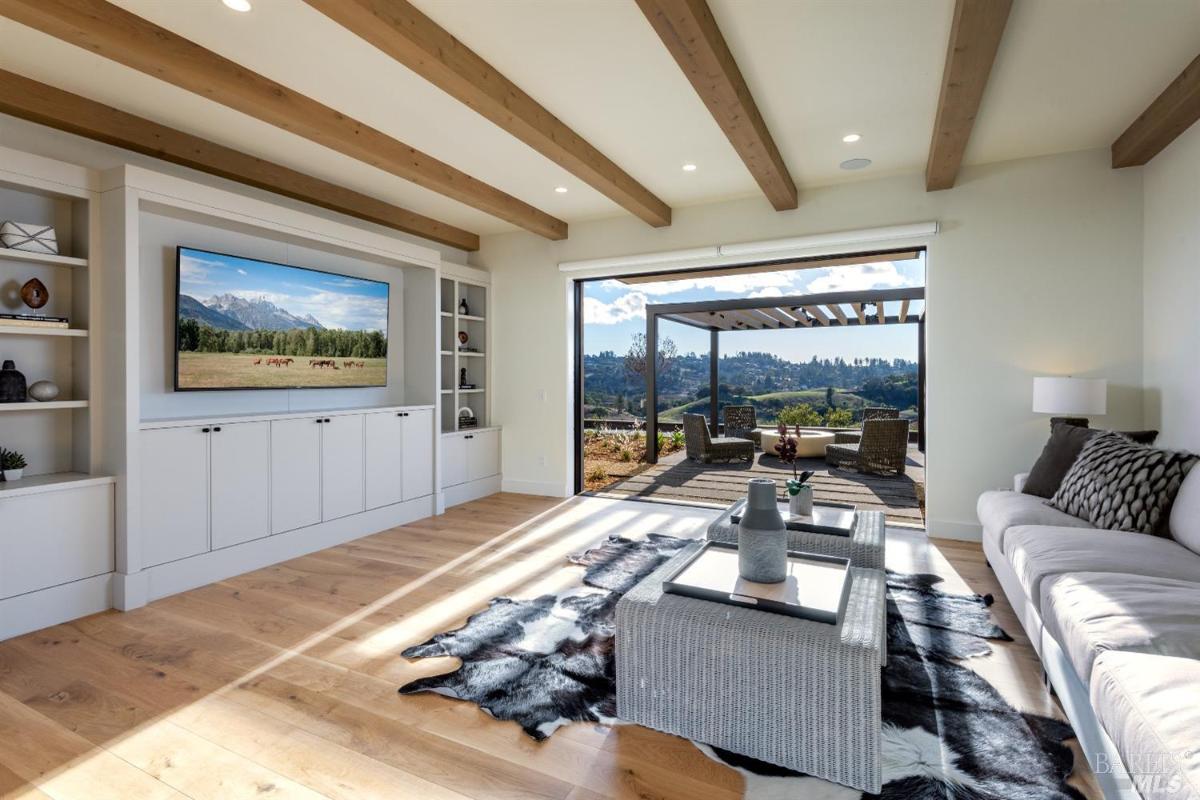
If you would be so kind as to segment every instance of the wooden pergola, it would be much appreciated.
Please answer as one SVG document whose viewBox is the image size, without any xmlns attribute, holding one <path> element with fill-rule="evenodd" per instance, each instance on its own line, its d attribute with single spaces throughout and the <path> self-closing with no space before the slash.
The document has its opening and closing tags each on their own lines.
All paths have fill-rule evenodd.
<svg viewBox="0 0 1200 800">
<path fill-rule="evenodd" d="M 710 332 L 710 430 L 716 436 L 719 422 L 718 395 L 718 371 L 721 333 L 737 331 L 828 328 L 912 324 L 918 325 L 918 397 L 919 447 L 923 452 L 925 445 L 925 407 L 924 308 L 918 314 L 910 311 L 914 301 L 925 301 L 925 287 L 883 289 L 778 297 L 646 305 L 646 353 L 647 457 L 650 463 L 657 463 L 657 442 L 658 420 L 655 366 L 658 360 L 658 325 L 660 320 L 669 320 Z"/>
</svg>

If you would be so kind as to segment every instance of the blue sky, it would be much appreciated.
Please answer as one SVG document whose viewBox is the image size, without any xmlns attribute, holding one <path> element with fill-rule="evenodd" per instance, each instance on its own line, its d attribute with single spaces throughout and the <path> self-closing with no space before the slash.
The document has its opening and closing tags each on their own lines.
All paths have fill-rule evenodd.
<svg viewBox="0 0 1200 800">
<path fill-rule="evenodd" d="M 865 289 L 923 286 L 925 282 L 924 257 L 910 260 L 882 261 L 868 264 L 629 285 L 613 280 L 595 281 L 584 285 L 585 353 L 594 354 L 608 349 L 621 354 L 627 351 L 633 334 L 645 330 L 645 304 L 796 295 Z M 747 350 L 772 353 L 792 361 L 806 361 L 812 358 L 901 358 L 917 360 L 917 332 L 915 326 L 857 327 L 823 329 L 816 326 L 791 330 L 738 331 L 721 334 L 721 348 L 725 355 Z M 660 336 L 673 338 L 680 352 L 708 353 L 709 333 L 674 322 L 660 323 Z M 924 303 L 913 303 L 911 311 L 922 311 Z M 888 314 L 897 313 L 889 303 Z"/>
<path fill-rule="evenodd" d="M 203 302 L 214 296 L 228 293 L 250 300 L 264 299 L 299 317 L 310 315 L 325 327 L 352 330 L 378 330 L 386 334 L 389 284 L 212 253 L 185 249 L 180 252 L 180 292 Z"/>
</svg>

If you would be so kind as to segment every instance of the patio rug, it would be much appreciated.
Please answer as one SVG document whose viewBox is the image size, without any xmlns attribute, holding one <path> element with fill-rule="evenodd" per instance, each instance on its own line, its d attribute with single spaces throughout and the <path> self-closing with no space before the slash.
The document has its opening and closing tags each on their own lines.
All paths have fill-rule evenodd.
<svg viewBox="0 0 1200 800">
<path fill-rule="evenodd" d="M 884 786 L 880 797 L 911 800 L 1082 800 L 1082 795 L 1065 783 L 1073 768 L 1073 754 L 1063 743 L 1074 735 L 1067 723 L 1014 709 L 990 683 L 959 662 L 992 652 L 988 640 L 1009 639 L 986 611 L 992 598 L 944 593 L 935 587 L 942 580 L 937 575 L 888 573 L 888 665 L 883 671 L 883 738 Z M 585 567 L 579 587 L 529 600 L 497 597 L 462 626 L 402 652 L 407 658 L 454 656 L 463 664 L 451 673 L 416 680 L 400 688 L 401 693 L 434 692 L 477 704 L 496 719 L 516 721 L 528 735 L 541 741 L 569 721 L 615 723 L 613 628 L 615 605 L 625 592 L 693 540 L 653 534 L 639 541 L 615 537 L 569 561 Z M 745 777 L 747 799 L 856 800 L 873 796 L 697 743 L 704 753 L 740 771 Z"/>
</svg>

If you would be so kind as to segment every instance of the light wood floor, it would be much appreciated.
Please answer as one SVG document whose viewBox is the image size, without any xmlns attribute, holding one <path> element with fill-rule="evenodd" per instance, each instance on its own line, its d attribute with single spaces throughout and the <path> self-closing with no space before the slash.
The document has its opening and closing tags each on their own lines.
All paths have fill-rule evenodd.
<svg viewBox="0 0 1200 800">
<path fill-rule="evenodd" d="M 562 501 L 501 494 L 453 509 L 445 514 L 167 599 L 130 613 L 107 613 L 0 643 L 0 797 L 68 800 L 139 800 L 143 798 L 548 798 L 579 800 L 606 798 L 738 798 L 743 791 L 740 775 L 707 759 L 686 741 L 635 726 L 570 725 L 539 745 L 512 724 L 495 721 L 472 705 L 432 695 L 400 696 L 395 689 L 408 679 L 451 669 L 450 658 L 410 663 L 397 655 L 402 648 L 455 625 L 495 595 L 529 596 L 578 580 L 562 560 L 613 533 L 699 535 L 715 512 L 704 509 L 592 498 Z M 950 589 L 1000 592 L 976 545 L 942 541 L 931 547 L 919 534 L 897 533 L 889 538 L 888 562 L 894 569 L 934 571 L 951 578 Z M 999 622 L 1018 639 L 975 665 L 1021 707 L 1057 714 L 1057 708 L 1041 687 L 1038 663 L 1005 602 L 997 600 Z"/>
</svg>

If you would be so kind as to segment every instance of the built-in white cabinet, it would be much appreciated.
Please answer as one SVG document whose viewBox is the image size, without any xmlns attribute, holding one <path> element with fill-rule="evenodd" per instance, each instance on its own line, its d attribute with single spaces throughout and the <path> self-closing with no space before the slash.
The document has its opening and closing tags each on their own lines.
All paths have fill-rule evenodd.
<svg viewBox="0 0 1200 800">
<path fill-rule="evenodd" d="M 322 418 L 320 427 L 321 437 L 321 519 L 327 521 L 363 512 L 364 508 L 364 427 L 362 415 L 346 415 Z"/>
<path fill-rule="evenodd" d="M 272 532 L 276 534 L 321 522 L 321 479 L 322 475 L 321 454 L 323 417 L 313 417 L 271 421 L 271 460 L 270 477 L 272 520 Z"/>
<path fill-rule="evenodd" d="M 434 433 L 434 413 L 430 408 L 416 410 L 363 415 L 364 433 L 364 472 L 366 509 L 371 509 L 432 494 L 434 485 L 431 450 Z"/>
<path fill-rule="evenodd" d="M 434 409 L 391 409 L 375 411 L 332 413 L 188 424 L 143 429 L 140 434 L 142 567 L 151 567 L 336 520 L 433 494 Z"/>
<path fill-rule="evenodd" d="M 446 488 L 497 476 L 500 472 L 500 430 L 493 428 L 450 434 L 442 434 L 442 487 Z"/>
<path fill-rule="evenodd" d="M 210 549 L 209 530 L 209 473 L 208 452 L 209 426 L 144 431 L 140 439 L 141 487 L 142 562 L 146 566 L 152 566 L 205 552 Z"/>
<path fill-rule="evenodd" d="M 405 501 L 432 494 L 434 490 L 434 477 L 432 451 L 434 436 L 434 413 L 432 409 L 422 409 L 403 413 L 403 443 L 402 459 L 403 498 Z"/>
<path fill-rule="evenodd" d="M 245 422 L 212 426 L 209 439 L 210 527 L 212 550 L 263 538 L 271 533 L 270 514 L 270 471 L 271 435 L 269 422 Z"/>
</svg>

